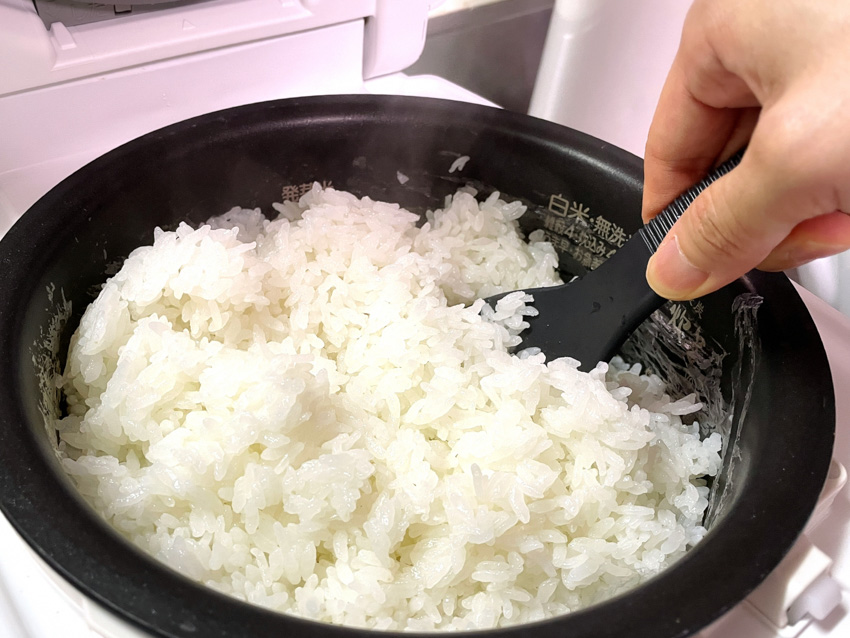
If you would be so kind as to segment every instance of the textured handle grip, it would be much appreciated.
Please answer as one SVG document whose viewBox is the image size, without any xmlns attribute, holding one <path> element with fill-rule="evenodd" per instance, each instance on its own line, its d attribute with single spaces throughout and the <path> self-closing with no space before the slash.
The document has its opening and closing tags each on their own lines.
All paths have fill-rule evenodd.
<svg viewBox="0 0 850 638">
<path fill-rule="evenodd" d="M 702 180 L 680 195 L 660 213 L 641 229 L 641 234 L 650 253 L 654 253 L 674 224 L 702 191 L 719 178 L 728 173 L 740 163 L 745 149 L 742 149 L 712 171 Z"/>
</svg>

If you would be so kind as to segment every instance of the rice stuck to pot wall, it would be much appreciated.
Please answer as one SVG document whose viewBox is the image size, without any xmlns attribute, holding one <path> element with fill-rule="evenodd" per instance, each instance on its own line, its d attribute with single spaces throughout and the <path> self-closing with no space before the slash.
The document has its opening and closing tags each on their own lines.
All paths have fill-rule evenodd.
<svg viewBox="0 0 850 638">
<path fill-rule="evenodd" d="M 706 533 L 701 523 L 709 492 L 703 480 L 720 468 L 720 435 L 700 441 L 697 424 L 684 425 L 680 416 L 700 409 L 693 397 L 670 399 L 662 381 L 618 360 L 583 374 L 569 358 L 547 362 L 543 354 L 508 355 L 533 308 L 522 292 L 506 297 L 493 311 L 477 300 L 500 291 L 558 284 L 556 253 L 541 235 L 522 240 L 516 221 L 525 208 L 492 196 L 479 204 L 473 192 L 461 191 L 417 229 L 418 216 L 391 205 L 316 186 L 297 203 L 275 205 L 281 216 L 269 222 L 259 212 L 235 209 L 196 230 L 183 224 L 174 232 L 155 231 L 154 245 L 136 249 L 86 312 L 73 338 L 63 381 L 69 413 L 58 425 L 64 467 L 93 506 L 123 535 L 169 566 L 215 589 L 275 610 L 328 622 L 384 629 L 473 629 L 528 622 L 573 611 L 635 586 L 671 564 Z"/>
</svg>

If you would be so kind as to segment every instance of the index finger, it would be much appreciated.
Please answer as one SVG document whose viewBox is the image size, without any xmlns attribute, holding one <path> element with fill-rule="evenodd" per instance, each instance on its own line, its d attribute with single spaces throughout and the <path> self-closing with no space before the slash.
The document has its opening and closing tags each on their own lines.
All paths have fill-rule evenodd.
<svg viewBox="0 0 850 638">
<path fill-rule="evenodd" d="M 726 69 L 716 54 L 711 40 L 716 37 L 710 19 L 692 10 L 686 22 L 681 43 L 661 93 L 649 132 L 645 151 L 643 217 L 646 222 L 677 196 L 704 176 L 712 167 L 742 147 L 752 132 L 758 117 L 758 101 L 743 79 Z"/>
<path fill-rule="evenodd" d="M 738 127 L 741 113 L 734 109 L 713 107 L 699 100 L 690 92 L 683 77 L 685 70 L 674 64 L 663 89 L 648 135 L 644 163 L 644 188 L 642 212 L 644 221 L 648 221 L 672 200 L 703 177 L 718 162 Z"/>
</svg>

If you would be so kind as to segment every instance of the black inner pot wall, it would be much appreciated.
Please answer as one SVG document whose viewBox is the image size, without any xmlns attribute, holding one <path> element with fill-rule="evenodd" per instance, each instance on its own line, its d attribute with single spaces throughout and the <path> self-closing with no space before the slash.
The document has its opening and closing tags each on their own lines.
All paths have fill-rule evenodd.
<svg viewBox="0 0 850 638">
<path fill-rule="evenodd" d="M 113 152 L 82 169 L 40 200 L 0 243 L 0 262 L 7 273 L 0 286 L 0 354 L 9 364 L 0 373 L 0 505 L 13 524 L 44 559 L 84 592 L 157 636 L 271 636 L 287 630 L 319 635 L 356 632 L 273 614 L 202 589 L 136 551 L 84 506 L 58 465 L 39 407 L 42 393 L 32 355 L 41 347 L 61 296 L 72 302 L 73 314 L 61 334 L 59 360 L 64 361 L 68 338 L 109 268 L 139 245 L 151 242 L 153 227 L 175 228 L 179 220 L 197 224 L 234 206 L 257 207 L 272 215 L 271 202 L 280 201 L 282 187 L 319 181 L 360 195 L 398 203 L 417 212 L 441 206 L 445 197 L 467 182 L 492 186 L 531 205 L 525 228 L 538 227 L 552 195 L 579 202 L 632 232 L 639 226 L 642 166 L 638 159 L 600 141 L 542 121 L 496 110 L 435 100 L 340 96 L 265 103 L 211 114 L 152 133 Z M 804 526 L 822 485 L 831 453 L 834 412 L 830 375 L 817 332 L 797 294 L 783 276 L 756 273 L 705 299 L 700 326 L 709 341 L 726 352 L 723 375 L 729 402 L 735 391 L 747 390 L 735 404 L 737 445 L 727 448 L 724 474 L 717 482 L 722 495 L 707 538 L 671 569 L 635 591 L 582 612 L 501 633 L 585 636 L 683 636 L 699 629 L 740 600 L 776 565 Z M 734 374 L 739 347 L 731 305 L 740 294 L 755 292 L 765 299 L 758 311 L 758 359 L 751 388 L 736 387 Z M 462 171 L 448 173 L 453 161 L 464 154 L 471 158 Z"/>
</svg>

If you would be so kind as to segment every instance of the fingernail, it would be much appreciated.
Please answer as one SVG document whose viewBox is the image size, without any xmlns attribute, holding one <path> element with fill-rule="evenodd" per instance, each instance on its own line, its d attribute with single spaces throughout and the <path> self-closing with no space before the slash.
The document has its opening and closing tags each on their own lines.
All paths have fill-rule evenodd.
<svg viewBox="0 0 850 638">
<path fill-rule="evenodd" d="M 677 237 L 673 235 L 666 238 L 649 262 L 646 275 L 649 285 L 661 296 L 669 299 L 678 300 L 687 299 L 693 297 L 693 293 L 708 279 L 709 274 L 693 265 L 681 251 Z"/>
</svg>

